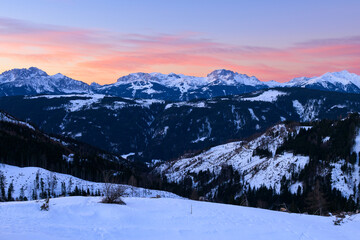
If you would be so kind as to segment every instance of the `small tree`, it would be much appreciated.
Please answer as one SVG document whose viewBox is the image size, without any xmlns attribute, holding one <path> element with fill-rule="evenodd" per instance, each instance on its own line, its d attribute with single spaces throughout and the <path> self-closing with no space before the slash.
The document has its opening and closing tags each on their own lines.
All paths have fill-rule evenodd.
<svg viewBox="0 0 360 240">
<path fill-rule="evenodd" d="M 124 188 L 124 187 L 118 184 L 115 184 L 115 180 L 113 176 L 110 172 L 105 172 L 104 175 L 104 186 L 103 190 L 104 194 L 104 198 L 102 199 L 102 203 L 108 203 L 125 204 L 125 202 L 123 202 L 121 198 L 124 194 L 125 189 Z"/>
<path fill-rule="evenodd" d="M 44 202 L 40 207 L 40 210 L 43 211 L 48 211 L 49 209 L 49 198 L 46 198 Z"/>
<path fill-rule="evenodd" d="M 25 199 L 25 194 L 24 187 L 23 185 L 20 189 L 20 194 L 19 199 L 20 201 L 24 201 Z"/>
<path fill-rule="evenodd" d="M 5 187 L 6 183 L 6 178 L 4 174 L 0 171 L 0 201 L 6 201 Z"/>
<path fill-rule="evenodd" d="M 12 182 L 11 182 L 8 189 L 8 199 L 6 200 L 11 201 L 13 201 L 14 200 L 12 196 L 14 192 L 14 187 Z"/>
</svg>

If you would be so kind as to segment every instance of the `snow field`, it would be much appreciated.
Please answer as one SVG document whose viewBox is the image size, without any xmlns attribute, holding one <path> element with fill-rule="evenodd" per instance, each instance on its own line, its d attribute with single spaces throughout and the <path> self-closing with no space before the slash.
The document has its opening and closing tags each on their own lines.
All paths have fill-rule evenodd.
<svg viewBox="0 0 360 240">
<path fill-rule="evenodd" d="M 181 239 L 254 239 L 258 240 L 267 239 L 287 240 L 292 239 L 357 239 L 360 235 L 360 215 L 354 215 L 347 218 L 340 227 L 333 224 L 334 217 L 323 217 L 279 212 L 253 208 L 180 199 L 162 198 L 158 199 L 142 198 L 124 198 L 127 205 L 102 204 L 99 197 L 65 197 L 50 200 L 50 211 L 40 211 L 41 201 L 0 203 L 0 239 L 24 240 L 29 239 L 46 240 L 51 239 L 55 240 L 66 239 L 105 239 L 109 240 L 114 239 L 170 239 L 174 240 Z"/>
</svg>

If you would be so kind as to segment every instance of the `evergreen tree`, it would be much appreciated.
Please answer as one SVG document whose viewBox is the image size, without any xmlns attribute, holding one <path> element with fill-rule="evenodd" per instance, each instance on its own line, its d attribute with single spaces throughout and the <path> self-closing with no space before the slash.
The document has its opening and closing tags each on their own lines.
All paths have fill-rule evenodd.
<svg viewBox="0 0 360 240">
<path fill-rule="evenodd" d="M 14 200 L 13 197 L 14 189 L 13 182 L 11 182 L 8 189 L 8 195 L 7 200 L 9 201 L 13 201 Z"/>
<path fill-rule="evenodd" d="M 6 178 L 4 174 L 0 171 L 0 201 L 5 201 L 6 199 L 5 190 L 6 182 Z"/>
</svg>

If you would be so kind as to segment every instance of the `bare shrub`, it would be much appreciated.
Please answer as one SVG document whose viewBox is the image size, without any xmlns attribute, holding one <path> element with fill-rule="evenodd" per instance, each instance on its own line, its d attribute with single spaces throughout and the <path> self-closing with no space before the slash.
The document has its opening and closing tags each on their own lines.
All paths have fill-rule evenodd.
<svg viewBox="0 0 360 240">
<path fill-rule="evenodd" d="M 49 209 L 49 198 L 47 198 L 43 201 L 45 202 L 40 206 L 40 210 L 43 211 L 48 211 Z"/>
<path fill-rule="evenodd" d="M 104 187 L 103 189 L 104 197 L 101 202 L 104 203 L 108 203 L 121 204 L 125 205 L 125 202 L 120 198 L 124 195 L 125 189 L 124 187 L 120 185 L 115 183 L 116 182 L 114 177 L 110 172 L 106 172 L 105 174 L 104 172 Z"/>
</svg>

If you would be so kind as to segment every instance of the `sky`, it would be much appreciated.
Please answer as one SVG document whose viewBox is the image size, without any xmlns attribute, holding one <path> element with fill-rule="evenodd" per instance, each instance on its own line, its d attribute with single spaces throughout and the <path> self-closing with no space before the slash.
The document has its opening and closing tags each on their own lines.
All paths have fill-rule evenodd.
<svg viewBox="0 0 360 240">
<path fill-rule="evenodd" d="M 143 72 L 180 73 L 188 75 L 205 76 L 213 70 L 223 68 L 257 77 L 263 81 L 275 80 L 281 82 L 287 81 L 295 77 L 320 75 L 326 72 L 346 70 L 360 75 L 360 0 L 305 0 L 299 1 L 271 0 L 176 0 L 172 1 L 158 0 L 101 0 L 0 0 L 0 72 L 16 68 L 38 67 L 50 74 L 61 73 L 75 79 L 89 83 L 96 82 L 103 84 L 112 83 L 122 76 L 134 72 Z"/>
</svg>

